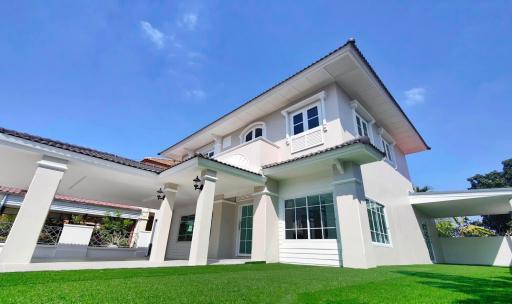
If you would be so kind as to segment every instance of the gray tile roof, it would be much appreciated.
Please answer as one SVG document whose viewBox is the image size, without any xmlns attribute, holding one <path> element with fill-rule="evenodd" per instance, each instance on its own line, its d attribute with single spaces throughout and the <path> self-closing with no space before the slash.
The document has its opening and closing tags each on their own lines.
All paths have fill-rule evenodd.
<svg viewBox="0 0 512 304">
<path fill-rule="evenodd" d="M 289 159 L 284 161 L 267 164 L 261 167 L 265 169 L 285 164 L 300 160 L 321 154 L 334 150 L 340 149 L 357 144 L 362 144 L 367 145 L 374 149 L 384 157 L 386 155 L 382 151 L 373 145 L 368 137 L 361 137 L 354 139 L 335 146 L 330 147 L 322 150 L 317 151 L 297 157 Z"/>
<path fill-rule="evenodd" d="M 0 133 L 42 144 L 61 149 L 96 158 L 127 166 L 156 173 L 163 172 L 164 168 L 147 164 L 113 154 L 71 144 L 51 139 L 3 128 L 0 127 Z"/>
</svg>

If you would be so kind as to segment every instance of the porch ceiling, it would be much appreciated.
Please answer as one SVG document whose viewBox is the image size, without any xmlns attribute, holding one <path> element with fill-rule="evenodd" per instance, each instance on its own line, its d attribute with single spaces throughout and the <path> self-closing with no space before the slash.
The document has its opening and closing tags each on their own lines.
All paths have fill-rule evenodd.
<svg viewBox="0 0 512 304">
<path fill-rule="evenodd" d="M 217 179 L 215 191 L 215 195 L 222 195 L 227 198 L 243 195 L 254 192 L 254 187 L 264 185 L 266 180 L 264 176 L 258 173 L 248 171 L 198 155 L 163 172 L 159 176 L 160 184 L 173 183 L 178 185 L 178 190 L 176 200 L 177 204 L 188 203 L 195 203 L 200 192 L 193 189 L 194 184 L 192 180 L 197 176 L 201 176 L 201 171 L 207 169 L 212 170 L 217 172 Z"/>
<path fill-rule="evenodd" d="M 410 195 L 411 204 L 417 209 L 427 215 L 436 218 L 459 216 L 485 215 L 496 214 L 506 214 L 512 211 L 512 188 L 503 188 L 501 189 L 471 190 L 462 191 L 440 192 L 435 192 L 415 193 Z"/>
</svg>

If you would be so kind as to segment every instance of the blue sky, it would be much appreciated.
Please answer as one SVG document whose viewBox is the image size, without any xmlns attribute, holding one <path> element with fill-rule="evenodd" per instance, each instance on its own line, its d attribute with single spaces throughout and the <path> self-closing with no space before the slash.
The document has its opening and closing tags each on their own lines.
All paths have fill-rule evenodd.
<svg viewBox="0 0 512 304">
<path fill-rule="evenodd" d="M 474 174 L 501 168 L 501 161 L 512 156 L 511 114 L 512 110 L 512 1 L 417 1 L 407 4 L 401 1 L 380 3 L 357 1 L 357 5 L 335 1 L 235 1 L 231 2 L 207 1 L 162 2 L 154 1 L 2 1 L 0 9 L 0 126 L 74 143 L 137 159 L 153 155 L 297 71 L 342 44 L 350 37 L 356 38 L 357 44 L 432 148 L 431 151 L 408 156 L 410 169 L 415 184 L 432 186 L 437 190 L 467 188 L 466 178 Z"/>
</svg>

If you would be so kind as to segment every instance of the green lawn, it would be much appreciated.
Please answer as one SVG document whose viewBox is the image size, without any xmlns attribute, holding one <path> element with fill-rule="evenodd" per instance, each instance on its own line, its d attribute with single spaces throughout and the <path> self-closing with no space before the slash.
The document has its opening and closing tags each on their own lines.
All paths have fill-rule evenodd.
<svg viewBox="0 0 512 304">
<path fill-rule="evenodd" d="M 512 274 L 510 268 L 474 266 L 434 265 L 381 267 L 369 270 L 300 266 L 277 264 L 252 264 L 246 265 L 133 269 L 95 270 L 0 274 L 0 303 L 267 303 L 394 303 L 399 302 L 416 303 L 512 303 Z"/>
</svg>

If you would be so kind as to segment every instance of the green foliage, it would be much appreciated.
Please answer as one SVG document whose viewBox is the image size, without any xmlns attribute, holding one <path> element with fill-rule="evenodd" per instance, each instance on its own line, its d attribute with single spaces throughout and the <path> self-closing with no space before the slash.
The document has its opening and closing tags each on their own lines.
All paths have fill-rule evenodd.
<svg viewBox="0 0 512 304">
<path fill-rule="evenodd" d="M 0 217 L 0 223 L 10 223 L 14 222 L 15 218 L 15 215 L 5 214 L 1 214 Z"/>
<path fill-rule="evenodd" d="M 130 230 L 133 225 L 135 224 L 135 221 L 130 219 L 123 219 L 119 216 L 121 216 L 121 212 L 117 210 L 114 213 L 108 212 L 105 215 L 105 216 L 102 221 L 101 229 L 106 230 L 120 232 L 122 232 Z"/>
<path fill-rule="evenodd" d="M 81 225 L 85 224 L 85 220 L 84 216 L 80 214 L 81 215 L 72 215 L 71 218 L 70 223 L 73 224 L 77 225 Z"/>
<path fill-rule="evenodd" d="M 484 227 L 474 225 L 470 224 L 462 227 L 460 227 L 459 232 L 461 236 L 468 237 L 479 237 L 494 236 L 495 234 L 494 232 Z"/>
<path fill-rule="evenodd" d="M 502 162 L 503 167 L 503 171 L 493 171 L 486 174 L 478 174 L 467 179 L 471 185 L 470 189 L 482 189 L 495 188 L 512 187 L 512 159 L 507 159 Z M 507 224 L 510 220 L 510 215 L 483 215 L 482 218 L 483 225 L 487 228 L 496 231 L 498 235 L 512 234 L 512 228 Z"/>
<path fill-rule="evenodd" d="M 456 228 L 452 222 L 447 220 L 441 220 L 436 223 L 436 227 L 438 232 L 439 237 L 453 237 L 455 236 Z"/>
<path fill-rule="evenodd" d="M 254 264 L 250 265 L 219 265 L 188 267 L 176 267 L 34 272 L 0 273 L 0 303 L 148 303 L 298 303 L 454 303 L 509 303 L 512 296 L 512 283 L 509 267 L 464 266 L 466 265 L 431 265 L 385 266 L 365 270 L 334 267 L 323 267 L 277 264 Z"/>
<path fill-rule="evenodd" d="M 413 192 L 427 192 L 432 190 L 432 187 L 428 186 L 424 186 L 422 187 L 418 186 L 414 186 L 413 190 L 415 191 Z"/>
</svg>

